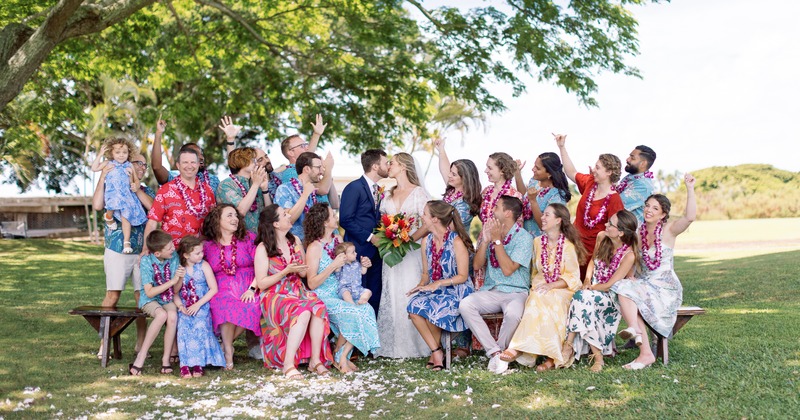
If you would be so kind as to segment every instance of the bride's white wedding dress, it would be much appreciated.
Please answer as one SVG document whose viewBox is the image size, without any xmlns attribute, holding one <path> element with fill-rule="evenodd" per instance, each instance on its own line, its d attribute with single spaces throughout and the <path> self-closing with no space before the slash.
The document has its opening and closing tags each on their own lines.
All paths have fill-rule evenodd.
<svg viewBox="0 0 800 420">
<path fill-rule="evenodd" d="M 383 262 L 382 273 L 382 290 L 377 321 L 381 347 L 377 352 L 378 356 L 393 358 L 405 358 L 429 356 L 430 350 L 408 317 L 407 307 L 409 299 L 405 294 L 418 284 L 422 276 L 421 249 L 408 252 L 401 262 L 392 268 Z M 408 196 L 398 210 L 390 193 L 381 201 L 380 210 L 382 214 L 394 215 L 400 213 L 404 213 L 409 217 L 415 217 L 412 233 L 422 225 L 421 217 L 426 203 L 432 199 L 422 187 L 416 187 Z"/>
</svg>

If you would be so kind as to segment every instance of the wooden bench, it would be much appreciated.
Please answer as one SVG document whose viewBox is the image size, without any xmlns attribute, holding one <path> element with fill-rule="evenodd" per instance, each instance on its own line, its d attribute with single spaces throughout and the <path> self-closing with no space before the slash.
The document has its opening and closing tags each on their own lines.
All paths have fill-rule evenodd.
<svg viewBox="0 0 800 420">
<path fill-rule="evenodd" d="M 445 349 L 445 369 L 450 369 L 452 358 L 452 333 L 450 331 L 442 330 L 442 343 Z M 490 314 L 483 314 L 482 317 L 484 321 L 501 321 L 494 323 L 489 323 L 491 335 L 496 339 L 497 339 L 503 317 L 503 313 L 494 313 Z"/>
<path fill-rule="evenodd" d="M 674 336 L 684 325 L 690 321 L 693 316 L 706 314 L 706 312 L 703 308 L 695 306 L 683 306 L 678 309 L 677 318 L 672 331 L 672 336 Z M 667 365 L 669 360 L 668 347 L 669 339 L 659 334 L 649 325 L 647 325 L 648 329 L 657 337 L 655 353 L 657 360 L 660 356 L 664 365 Z"/>
<path fill-rule="evenodd" d="M 122 358 L 120 335 L 133 321 L 140 317 L 147 317 L 147 315 L 139 309 L 134 307 L 114 307 L 92 306 L 81 306 L 71 310 L 69 314 L 83 316 L 87 321 L 99 334 L 102 340 L 101 366 L 106 368 L 108 359 L 109 344 L 113 339 L 114 351 L 113 356 L 116 360 Z"/>
</svg>

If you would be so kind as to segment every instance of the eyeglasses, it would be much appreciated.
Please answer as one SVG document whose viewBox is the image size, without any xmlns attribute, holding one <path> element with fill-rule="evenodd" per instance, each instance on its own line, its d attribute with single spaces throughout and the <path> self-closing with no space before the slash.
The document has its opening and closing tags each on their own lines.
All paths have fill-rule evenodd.
<svg viewBox="0 0 800 420">
<path fill-rule="evenodd" d="M 146 169 L 148 166 L 148 164 L 144 162 L 136 161 L 130 163 L 137 165 L 138 166 Z"/>
<path fill-rule="evenodd" d="M 309 143 L 308 142 L 304 142 L 291 147 L 288 149 L 291 150 L 299 147 L 303 148 L 307 148 L 309 147 Z"/>
<path fill-rule="evenodd" d="M 607 224 L 607 226 L 613 227 L 618 230 L 619 230 L 618 226 L 617 226 L 613 224 L 609 221 L 605 224 Z"/>
</svg>

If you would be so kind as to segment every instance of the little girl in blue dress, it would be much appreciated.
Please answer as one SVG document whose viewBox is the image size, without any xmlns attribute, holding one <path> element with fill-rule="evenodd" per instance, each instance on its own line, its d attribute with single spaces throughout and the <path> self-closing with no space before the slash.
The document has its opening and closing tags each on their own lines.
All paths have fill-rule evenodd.
<svg viewBox="0 0 800 420">
<path fill-rule="evenodd" d="M 131 243 L 131 226 L 138 226 L 147 222 L 147 215 L 138 198 L 131 188 L 140 184 L 130 161 L 130 157 L 135 148 L 132 142 L 124 138 L 110 138 L 105 141 L 92 165 L 91 169 L 95 172 L 101 171 L 108 166 L 112 167 L 105 177 L 104 201 L 105 213 L 104 219 L 109 230 L 115 230 L 117 226 L 115 218 L 121 221 L 123 234 L 123 254 L 130 254 L 134 252 Z M 101 162 L 103 156 L 107 159 Z"/>
<path fill-rule="evenodd" d="M 354 296 L 358 297 L 357 304 L 363 304 L 367 303 L 372 293 L 371 291 L 362 287 L 362 275 L 366 273 L 367 269 L 358 261 L 355 246 L 352 242 L 344 242 L 337 245 L 334 250 L 335 256 L 344 253 L 346 257 L 346 264 L 340 268 L 339 277 L 338 293 L 341 299 L 352 304 L 354 303 Z"/>
<path fill-rule="evenodd" d="M 174 300 L 179 310 L 177 335 L 181 377 L 186 378 L 203 376 L 203 366 L 225 366 L 225 359 L 220 345 L 213 331 L 209 302 L 218 290 L 213 271 L 208 263 L 203 260 L 203 240 L 193 236 L 187 236 L 182 239 L 178 248 L 178 252 L 181 264 L 186 270 L 183 283 L 176 285 L 175 290 Z"/>
</svg>

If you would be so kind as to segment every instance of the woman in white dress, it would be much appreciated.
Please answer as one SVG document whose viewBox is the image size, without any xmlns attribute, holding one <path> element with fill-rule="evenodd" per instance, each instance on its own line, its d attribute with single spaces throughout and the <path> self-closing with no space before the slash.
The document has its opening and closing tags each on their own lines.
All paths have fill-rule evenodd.
<svg viewBox="0 0 800 420">
<path fill-rule="evenodd" d="M 417 249 L 407 253 L 401 262 L 393 267 L 388 266 L 384 261 L 382 271 L 382 291 L 377 319 L 381 347 L 377 354 L 382 357 L 397 358 L 424 357 L 430 355 L 430 350 L 413 325 L 408 316 L 407 308 L 409 297 L 405 294 L 419 283 L 422 275 L 421 251 Z M 426 204 L 431 198 L 420 183 L 413 157 L 406 153 L 398 153 L 389 161 L 389 177 L 394 179 L 398 184 L 381 200 L 380 213 L 392 215 L 403 213 L 408 217 L 413 217 L 412 232 L 412 239 L 417 242 L 429 233 L 427 228 L 422 227 L 422 214 Z"/>
</svg>

